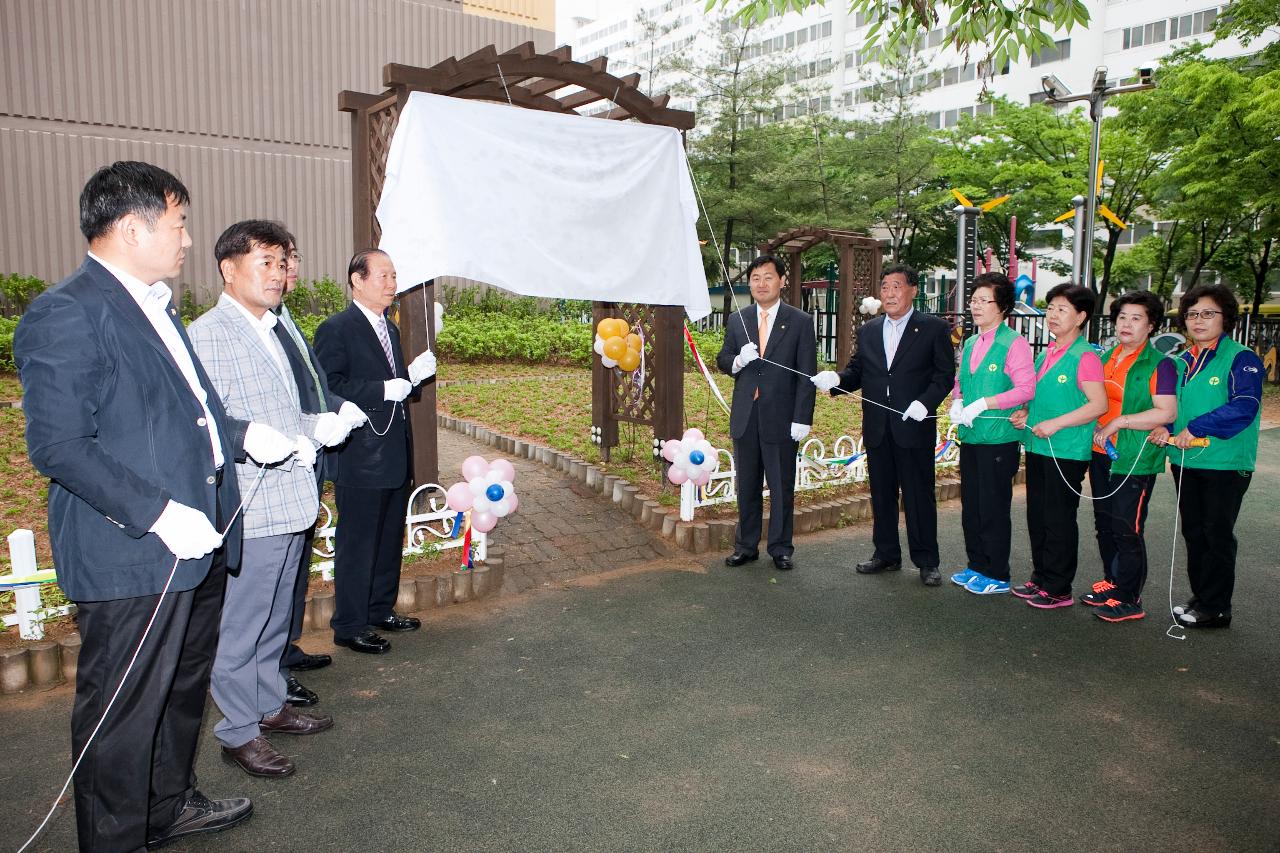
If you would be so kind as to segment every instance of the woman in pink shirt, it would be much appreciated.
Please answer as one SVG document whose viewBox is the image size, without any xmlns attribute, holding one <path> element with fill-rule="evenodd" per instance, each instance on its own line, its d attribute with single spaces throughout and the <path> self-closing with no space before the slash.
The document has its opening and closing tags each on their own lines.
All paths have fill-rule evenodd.
<svg viewBox="0 0 1280 853">
<path fill-rule="evenodd" d="M 962 519 L 968 563 L 966 569 L 951 576 L 951 580 L 973 594 L 986 595 L 1010 592 L 1010 555 L 1012 482 L 1020 461 L 1019 433 L 1010 422 L 1010 416 L 1033 396 L 1035 380 L 1030 346 L 1004 322 L 1015 304 L 1014 290 L 1006 275 L 988 272 L 975 279 L 969 307 L 978 332 L 965 342 L 952 396 L 951 421 L 959 424 Z"/>
<path fill-rule="evenodd" d="M 1101 360 L 1081 334 L 1095 307 L 1095 296 L 1088 287 L 1065 283 L 1049 291 L 1046 324 L 1055 338 L 1036 363 L 1036 394 L 1029 407 L 1014 414 L 1013 426 L 1024 430 L 1027 520 L 1032 556 L 1032 573 L 1029 581 L 1011 590 L 1037 609 L 1063 608 L 1074 604 L 1071 587 L 1076 573 L 1079 537 L 1077 517 L 1082 481 L 1090 465 L 1093 424 L 1108 408 Z"/>
</svg>

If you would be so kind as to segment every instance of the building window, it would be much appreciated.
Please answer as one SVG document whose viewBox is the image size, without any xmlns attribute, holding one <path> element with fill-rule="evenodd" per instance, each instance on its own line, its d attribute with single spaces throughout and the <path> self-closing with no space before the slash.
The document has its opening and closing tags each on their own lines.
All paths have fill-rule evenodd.
<svg viewBox="0 0 1280 853">
<path fill-rule="evenodd" d="M 1054 45 L 1046 47 L 1032 56 L 1030 62 L 1031 67 L 1037 67 L 1049 63 L 1069 59 L 1070 55 L 1071 39 L 1058 40 Z"/>
</svg>

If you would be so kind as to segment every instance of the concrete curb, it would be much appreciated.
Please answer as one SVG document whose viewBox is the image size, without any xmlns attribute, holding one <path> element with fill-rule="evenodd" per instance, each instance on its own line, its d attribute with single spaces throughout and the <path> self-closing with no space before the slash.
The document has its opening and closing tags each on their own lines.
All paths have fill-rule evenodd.
<svg viewBox="0 0 1280 853">
<path fill-rule="evenodd" d="M 0 693 L 11 694 L 22 692 L 29 688 L 42 688 L 51 687 L 66 681 L 75 682 L 81 641 L 77 632 L 55 641 L 49 640 L 33 642 L 23 647 L 0 650 Z"/>
</svg>

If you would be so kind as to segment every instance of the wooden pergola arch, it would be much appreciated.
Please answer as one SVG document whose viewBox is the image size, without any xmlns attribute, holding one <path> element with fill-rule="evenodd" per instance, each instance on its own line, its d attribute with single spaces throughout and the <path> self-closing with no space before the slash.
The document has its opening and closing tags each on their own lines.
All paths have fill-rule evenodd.
<svg viewBox="0 0 1280 853">
<path fill-rule="evenodd" d="M 650 97 L 639 90 L 640 74 L 617 77 L 607 72 L 607 56 L 576 62 L 568 45 L 540 54 L 531 41 L 500 53 L 492 44 L 462 58 L 451 57 L 428 68 L 392 63 L 383 66 L 384 93 L 378 94 L 344 91 L 339 94 L 339 111 L 351 113 L 353 242 L 356 247 L 376 246 L 381 236 L 375 212 L 383 187 L 387 154 L 402 109 L 413 92 L 505 103 L 524 108 L 574 114 L 591 105 L 611 101 L 610 109 L 591 116 L 607 120 L 634 120 L 688 131 L 694 124 L 694 113 L 668 107 L 669 95 Z M 609 447 L 618 444 L 618 421 L 652 424 L 657 438 L 677 437 L 683 428 L 683 307 L 595 302 L 593 318 L 620 317 L 644 330 L 647 369 L 642 387 L 593 361 L 593 435 L 607 457 Z M 436 430 L 436 400 L 434 380 L 425 386 L 419 402 L 412 404 L 415 482 L 439 482 Z M 406 354 L 422 352 L 435 337 L 434 314 L 423 309 L 434 300 L 434 282 L 425 282 L 423 298 L 401 298 L 401 324 Z"/>
<path fill-rule="evenodd" d="M 857 232 L 812 226 L 803 226 L 781 232 L 759 246 L 760 252 L 787 256 L 788 281 L 784 289 L 784 298 L 795 307 L 801 307 L 802 253 L 820 244 L 831 244 L 836 248 L 838 260 L 837 353 L 837 364 L 844 365 L 852 354 L 861 317 L 856 310 L 856 303 L 865 297 L 879 293 L 882 243 L 878 239 Z"/>
</svg>

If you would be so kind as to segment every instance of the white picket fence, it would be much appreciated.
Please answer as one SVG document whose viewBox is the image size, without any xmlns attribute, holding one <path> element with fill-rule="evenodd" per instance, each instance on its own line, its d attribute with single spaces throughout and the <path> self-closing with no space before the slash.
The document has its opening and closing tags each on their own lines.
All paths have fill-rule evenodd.
<svg viewBox="0 0 1280 853">
<path fill-rule="evenodd" d="M 464 540 L 462 535 L 463 525 L 455 532 L 457 513 L 447 507 L 446 489 L 438 484 L 429 483 L 417 487 L 410 496 L 407 506 L 402 554 L 406 556 L 423 553 L 429 544 L 442 551 L 462 547 Z M 333 510 L 322 501 L 319 508 L 324 522 L 318 525 L 313 542 L 313 551 L 323 561 L 313 564 L 312 571 L 319 572 L 324 580 L 333 580 L 336 526 Z M 471 541 L 474 559 L 481 560 L 487 559 L 487 534 L 473 531 Z"/>
<path fill-rule="evenodd" d="M 835 440 L 829 454 L 824 443 L 818 438 L 809 438 L 797 454 L 795 490 L 800 491 L 824 487 L 865 482 L 868 476 L 865 451 L 860 438 L 843 435 Z M 680 517 L 682 521 L 693 521 L 698 507 L 737 502 L 736 474 L 732 453 L 724 449 L 717 449 L 721 464 L 706 486 L 698 486 L 687 480 L 681 487 Z M 958 466 L 959 447 L 955 440 L 955 428 L 953 424 L 945 436 L 937 435 L 935 450 L 935 463 L 938 470 Z"/>
<path fill-rule="evenodd" d="M 43 624 L 45 620 L 67 614 L 75 608 L 70 604 L 52 608 L 42 608 L 39 585 L 14 587 L 15 613 L 2 616 L 5 627 L 18 626 L 21 638 L 27 640 L 39 640 L 44 638 Z M 25 577 L 37 572 L 35 545 L 33 531 L 26 529 L 16 529 L 8 538 L 11 566 L 11 577 Z"/>
</svg>

